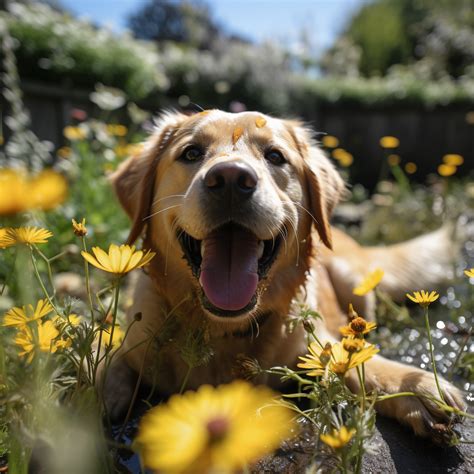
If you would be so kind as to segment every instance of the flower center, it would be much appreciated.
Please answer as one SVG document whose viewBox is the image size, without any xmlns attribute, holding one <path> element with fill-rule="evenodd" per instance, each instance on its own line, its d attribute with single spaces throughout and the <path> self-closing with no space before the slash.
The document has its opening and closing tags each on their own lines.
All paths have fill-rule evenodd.
<svg viewBox="0 0 474 474">
<path fill-rule="evenodd" d="M 230 424 L 228 419 L 223 417 L 217 417 L 207 422 L 206 426 L 209 436 L 210 443 L 214 443 L 222 440 L 229 431 Z"/>
<path fill-rule="evenodd" d="M 361 333 L 362 332 L 366 329 L 367 324 L 365 320 L 360 317 L 356 317 L 358 318 L 353 319 L 350 324 L 351 329 L 355 332 Z"/>
<path fill-rule="evenodd" d="M 347 362 L 336 362 L 331 365 L 331 368 L 333 372 L 340 375 L 345 374 L 345 373 L 347 370 L 348 366 Z"/>
</svg>

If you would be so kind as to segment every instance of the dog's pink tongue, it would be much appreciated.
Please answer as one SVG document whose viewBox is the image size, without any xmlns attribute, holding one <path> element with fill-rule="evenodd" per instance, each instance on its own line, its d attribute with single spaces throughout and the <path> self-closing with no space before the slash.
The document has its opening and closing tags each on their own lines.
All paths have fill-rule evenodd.
<svg viewBox="0 0 474 474">
<path fill-rule="evenodd" d="M 256 291 L 258 280 L 258 241 L 255 235 L 245 229 L 231 226 L 227 226 L 214 232 L 202 242 L 202 252 L 203 256 L 201 267 L 200 282 L 206 296 L 213 305 L 224 310 L 239 310 L 248 305 Z"/>
</svg>

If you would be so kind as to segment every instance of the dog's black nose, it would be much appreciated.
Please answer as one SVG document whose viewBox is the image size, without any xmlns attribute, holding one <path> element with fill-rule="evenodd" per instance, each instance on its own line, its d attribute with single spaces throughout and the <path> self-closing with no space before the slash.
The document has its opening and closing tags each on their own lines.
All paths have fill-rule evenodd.
<svg viewBox="0 0 474 474">
<path fill-rule="evenodd" d="M 224 194 L 230 192 L 243 196 L 252 194 L 257 187 L 258 179 L 256 172 L 247 164 L 240 162 L 221 162 L 209 169 L 204 178 L 204 185 L 211 191 Z"/>
</svg>

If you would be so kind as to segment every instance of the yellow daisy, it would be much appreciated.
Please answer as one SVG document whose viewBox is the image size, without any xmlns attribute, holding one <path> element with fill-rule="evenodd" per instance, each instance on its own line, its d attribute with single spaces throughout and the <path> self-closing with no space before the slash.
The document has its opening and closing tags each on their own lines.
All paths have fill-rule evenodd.
<svg viewBox="0 0 474 474">
<path fill-rule="evenodd" d="M 376 328 L 376 323 L 366 321 L 364 318 L 360 317 L 357 313 L 353 308 L 352 303 L 349 306 L 350 323 L 347 325 L 339 328 L 341 334 L 346 337 L 350 336 L 357 337 L 363 337 L 363 335 L 368 333 Z"/>
<path fill-rule="evenodd" d="M 284 439 L 290 436 L 295 425 L 292 420 L 292 413 L 288 408 L 275 404 L 275 393 L 265 387 L 255 387 L 241 380 L 215 388 L 205 385 L 197 391 L 173 396 L 167 404 L 160 405 L 152 409 L 142 418 L 135 442 L 146 466 L 154 470 L 165 473 L 206 473 L 210 472 L 231 473 L 241 470 L 277 448 Z"/>
<path fill-rule="evenodd" d="M 406 296 L 412 301 L 418 304 L 419 304 L 423 307 L 428 307 L 431 303 L 435 301 L 439 298 L 439 294 L 435 291 L 431 291 L 431 294 L 424 290 L 420 290 L 422 291 L 416 291 L 411 295 L 407 293 Z"/>
<path fill-rule="evenodd" d="M 135 246 L 123 245 L 119 246 L 111 243 L 108 253 L 98 247 L 93 247 L 92 250 L 94 256 L 87 252 L 83 251 L 81 253 L 85 260 L 94 266 L 104 271 L 118 275 L 123 275 L 137 268 L 140 268 L 149 263 L 156 253 L 149 251 L 136 251 Z"/>
<path fill-rule="evenodd" d="M 464 273 L 464 274 L 470 278 L 474 278 L 474 268 L 470 268 L 472 269 L 465 270 Z M 1 232 L 1 228 L 0 230 Z"/>
<path fill-rule="evenodd" d="M 0 215 L 8 215 L 20 213 L 32 209 L 50 210 L 63 202 L 67 193 L 67 181 L 63 176 L 52 170 L 45 170 L 34 176 L 29 176 L 24 172 L 11 169 L 0 169 Z"/>
<path fill-rule="evenodd" d="M 347 371 L 364 363 L 380 351 L 372 344 L 365 343 L 362 349 L 357 352 L 351 353 L 346 350 L 341 342 L 334 343 L 331 348 L 331 358 L 326 365 L 324 357 L 322 360 L 321 356 L 326 348 L 322 349 L 316 342 L 312 342 L 308 348 L 310 353 L 303 357 L 298 358 L 304 362 L 297 365 L 300 368 L 311 370 L 306 375 L 313 376 L 320 376 L 325 374 L 326 368 L 333 373 L 340 375 L 344 375 Z"/>
<path fill-rule="evenodd" d="M 68 188 L 67 180 L 60 174 L 52 170 L 44 170 L 29 180 L 28 188 L 29 190 L 28 195 L 30 198 L 30 202 L 28 203 L 28 207 L 33 209 L 50 210 L 58 206 L 66 199 Z"/>
<path fill-rule="evenodd" d="M 5 228 L 0 228 L 0 249 L 5 248 L 8 246 L 6 241 L 5 240 L 7 233 L 7 229 Z"/>
<path fill-rule="evenodd" d="M 348 430 L 345 426 L 342 426 L 340 430 L 333 429 L 332 434 L 324 434 L 320 435 L 320 439 L 329 446 L 334 449 L 338 449 L 343 447 L 349 443 L 356 431 L 355 429 Z"/>
<path fill-rule="evenodd" d="M 112 346 L 119 346 L 123 340 L 125 333 L 117 323 L 115 327 L 112 340 L 111 339 L 112 333 L 111 326 L 106 328 L 102 330 L 102 341 L 106 347 L 112 344 Z M 96 340 L 99 338 L 99 333 L 97 333 Z"/>
<path fill-rule="evenodd" d="M 80 127 L 76 126 L 68 126 L 64 128 L 63 133 L 66 138 L 71 141 L 81 140 L 85 138 L 86 138 L 87 134 L 86 130 Z"/>
<path fill-rule="evenodd" d="M 33 321 L 39 320 L 54 310 L 50 303 L 45 298 L 37 302 L 36 309 L 31 304 L 20 307 L 12 307 L 4 316 L 3 323 L 2 325 L 6 327 L 22 327 Z"/>
<path fill-rule="evenodd" d="M 390 149 L 397 148 L 399 145 L 399 139 L 395 137 L 391 136 L 385 136 L 380 139 L 380 144 L 382 148 Z"/>
<path fill-rule="evenodd" d="M 328 148 L 337 148 L 339 145 L 339 141 L 337 137 L 329 135 L 327 135 L 322 138 L 322 145 Z"/>
<path fill-rule="evenodd" d="M 84 217 L 81 222 L 78 223 L 75 219 L 72 219 L 72 221 L 73 231 L 76 236 L 81 237 L 87 235 L 87 228 L 85 224 L 86 221 Z"/>
<path fill-rule="evenodd" d="M 377 268 L 366 276 L 358 286 L 353 289 L 353 293 L 356 295 L 361 296 L 365 295 L 371 291 L 379 284 L 382 279 L 384 275 L 384 270 Z"/>
<path fill-rule="evenodd" d="M 35 227 L 20 227 L 18 228 L 7 228 L 3 238 L 0 234 L 0 247 L 9 247 L 18 244 L 33 244 L 46 243 L 53 233 L 43 228 Z"/>
<path fill-rule="evenodd" d="M 37 334 L 34 334 L 30 327 L 26 326 L 19 331 L 13 341 L 23 350 L 19 353 L 20 357 L 27 357 L 27 361 L 31 362 L 33 358 L 35 349 L 47 353 L 53 353 L 63 347 L 61 341 L 53 341 L 59 336 L 59 332 L 54 325 L 52 321 L 47 321 L 44 323 L 39 323 L 36 329 Z"/>
</svg>

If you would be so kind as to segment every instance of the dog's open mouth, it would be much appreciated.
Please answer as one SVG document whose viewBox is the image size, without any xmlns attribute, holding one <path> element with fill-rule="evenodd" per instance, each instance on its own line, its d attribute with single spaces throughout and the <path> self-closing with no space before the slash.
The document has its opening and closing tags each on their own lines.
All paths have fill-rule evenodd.
<svg viewBox="0 0 474 474">
<path fill-rule="evenodd" d="M 199 280 L 203 293 L 203 305 L 211 312 L 219 316 L 237 316 L 251 310 L 256 304 L 256 294 L 259 281 L 266 275 L 276 258 L 281 241 L 281 236 L 267 240 L 259 240 L 254 233 L 239 225 L 233 223 L 229 223 L 213 231 L 204 240 L 196 240 L 181 229 L 178 233 L 178 237 L 185 256 L 194 274 Z"/>
</svg>

